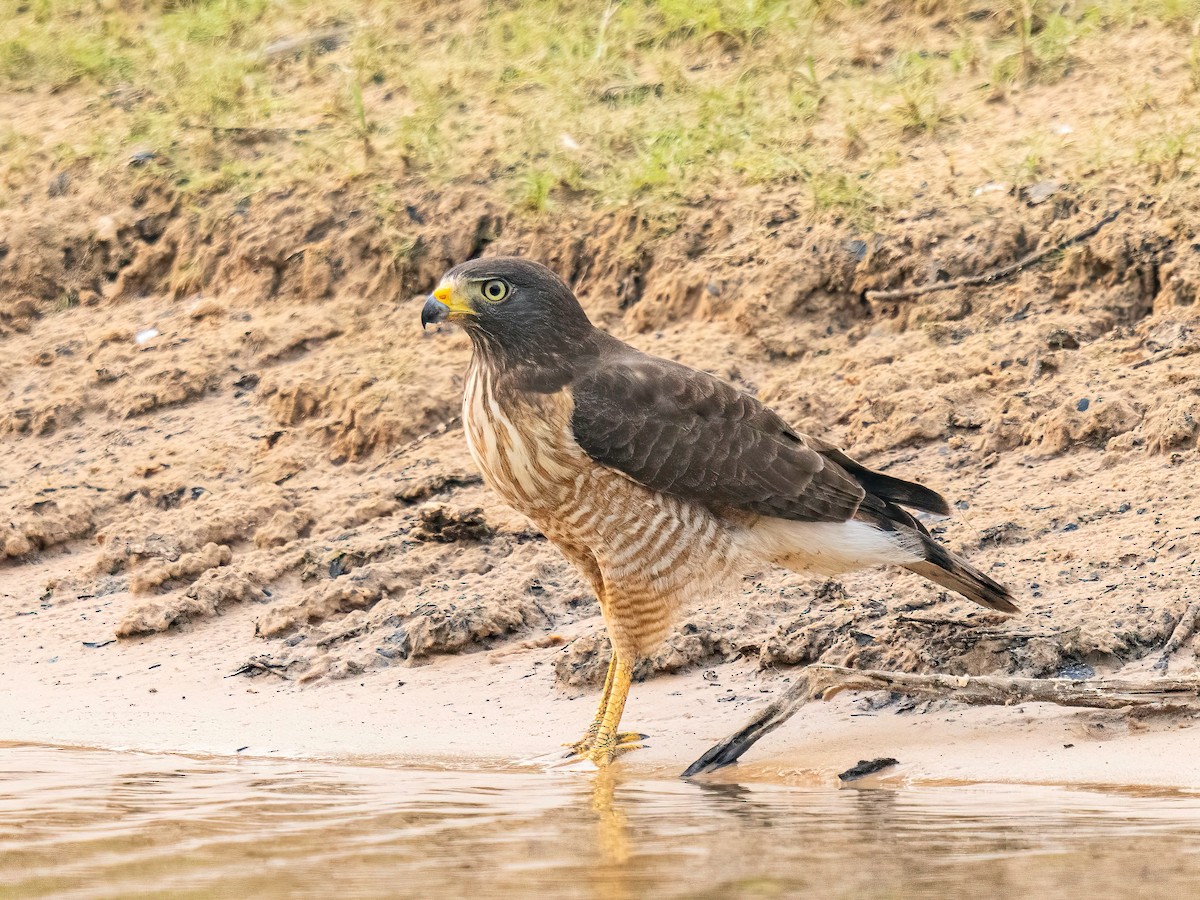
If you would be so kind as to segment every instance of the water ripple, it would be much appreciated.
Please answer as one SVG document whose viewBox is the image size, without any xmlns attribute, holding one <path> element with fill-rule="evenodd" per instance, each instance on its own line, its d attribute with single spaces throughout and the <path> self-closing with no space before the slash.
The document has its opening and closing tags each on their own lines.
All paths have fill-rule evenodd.
<svg viewBox="0 0 1200 900">
<path fill-rule="evenodd" d="M 1200 866 L 1200 797 L 1188 793 L 1090 790 L 1000 785 L 860 790 L 808 789 L 756 783 L 704 785 L 673 780 L 623 780 L 618 776 L 420 769 L 256 759 L 216 760 L 19 746 L 0 748 L 0 895 L 7 897 L 215 896 L 300 897 L 354 896 L 736 897 L 741 896 L 887 897 L 1036 896 L 1042 898 L 1191 896 Z"/>
</svg>

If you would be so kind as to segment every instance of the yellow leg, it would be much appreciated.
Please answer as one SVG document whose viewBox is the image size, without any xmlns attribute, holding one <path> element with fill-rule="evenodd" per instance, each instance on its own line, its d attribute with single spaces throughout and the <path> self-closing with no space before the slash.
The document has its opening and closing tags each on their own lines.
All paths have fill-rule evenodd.
<svg viewBox="0 0 1200 900">
<path fill-rule="evenodd" d="M 566 745 L 569 749 L 567 756 L 580 755 L 586 755 L 595 745 L 597 736 L 605 720 L 614 681 L 614 677 L 617 667 L 617 659 L 615 651 L 611 658 L 599 706 L 595 717 L 585 733 L 584 737 L 575 743 Z M 621 732 L 616 735 L 617 744 L 636 744 L 646 737 L 636 732 Z"/>
<path fill-rule="evenodd" d="M 582 739 L 572 744 L 564 745 L 569 748 L 568 756 L 577 754 L 581 755 L 590 750 L 603 722 L 611 692 L 616 664 L 615 652 L 611 657 L 599 706 L 595 717 Z"/>
<path fill-rule="evenodd" d="M 640 744 L 623 740 L 628 737 L 640 737 L 617 731 L 630 688 L 632 679 L 632 670 L 630 665 L 614 652 L 614 671 L 607 704 L 603 719 L 587 757 L 600 768 L 607 766 L 618 753 L 637 748 Z"/>
</svg>

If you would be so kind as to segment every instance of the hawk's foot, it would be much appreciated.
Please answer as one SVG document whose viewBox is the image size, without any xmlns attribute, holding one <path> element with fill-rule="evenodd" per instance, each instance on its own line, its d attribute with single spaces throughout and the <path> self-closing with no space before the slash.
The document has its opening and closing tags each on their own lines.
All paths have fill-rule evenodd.
<svg viewBox="0 0 1200 900">
<path fill-rule="evenodd" d="M 588 757 L 596 745 L 599 729 L 590 729 L 582 739 L 571 744 L 563 744 L 569 749 L 563 758 L 580 757 Z M 624 749 L 634 749 L 642 746 L 641 742 L 648 739 L 648 735 L 628 731 L 615 734 L 613 743 L 616 747 Z"/>
<path fill-rule="evenodd" d="M 597 768 L 604 769 L 612 762 L 615 757 L 628 751 L 642 748 L 644 744 L 640 742 L 646 736 L 630 732 L 623 732 L 615 735 L 613 740 L 606 740 L 600 738 L 592 748 L 583 755 L 594 764 Z M 620 740 L 626 737 L 630 740 Z"/>
</svg>

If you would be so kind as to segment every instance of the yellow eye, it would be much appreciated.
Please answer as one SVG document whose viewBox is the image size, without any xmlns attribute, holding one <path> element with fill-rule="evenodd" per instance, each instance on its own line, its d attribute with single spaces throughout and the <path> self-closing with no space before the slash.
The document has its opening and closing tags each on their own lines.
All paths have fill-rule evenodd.
<svg viewBox="0 0 1200 900">
<path fill-rule="evenodd" d="M 492 279 L 483 283 L 481 290 L 482 296 L 488 301 L 492 303 L 498 303 L 504 300 L 509 294 L 509 286 L 505 281 L 498 279 Z"/>
</svg>

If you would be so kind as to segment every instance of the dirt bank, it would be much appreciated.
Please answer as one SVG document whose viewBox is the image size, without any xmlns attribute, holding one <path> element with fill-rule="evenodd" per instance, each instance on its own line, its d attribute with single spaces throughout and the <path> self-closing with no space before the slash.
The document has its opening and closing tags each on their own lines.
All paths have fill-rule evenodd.
<svg viewBox="0 0 1200 900">
<path fill-rule="evenodd" d="M 708 368 L 755 392 L 803 429 L 835 436 L 870 464 L 933 484 L 950 497 L 959 515 L 937 529 L 1020 595 L 1027 613 L 1011 621 L 974 610 L 910 578 L 870 573 L 828 583 L 753 572 L 739 602 L 700 599 L 644 674 L 748 657 L 767 667 L 814 661 L 1045 676 L 1073 666 L 1114 670 L 1160 647 L 1190 600 L 1200 530 L 1194 512 L 1200 381 L 1195 374 L 1194 256 L 1145 212 L 1132 210 L 1062 261 L 1004 285 L 871 306 L 864 289 L 904 280 L 894 254 L 907 243 L 952 272 L 986 268 L 1020 252 L 1035 227 L 1049 240 L 1085 220 L 1012 201 L 976 225 L 960 211 L 951 236 L 934 233 L 928 220 L 872 239 L 879 249 L 857 260 L 848 230 L 793 224 L 738 243 L 752 260 L 731 268 L 715 252 L 686 263 L 673 255 L 689 232 L 666 239 L 634 279 L 614 266 L 623 244 L 595 222 L 585 257 L 550 260 L 578 281 L 595 318 L 647 350 Z M 287 293 L 287 268 L 274 287 L 231 273 L 203 296 L 127 296 L 21 318 L 15 301 L 4 359 L 4 497 L 12 512 L 3 547 L 9 615 L 104 596 L 121 603 L 120 638 L 198 625 L 236 604 L 254 604 L 262 652 L 302 680 L 380 669 L 422 657 L 540 636 L 588 621 L 588 632 L 564 648 L 554 670 L 565 685 L 595 684 L 605 663 L 595 603 L 554 550 L 480 485 L 454 420 L 467 349 L 460 335 L 419 333 L 412 293 L 456 259 L 451 254 L 374 291 L 352 283 L 336 298 Z M 489 252 L 527 250 L 540 235 L 519 230 L 490 243 Z M 311 226 L 274 219 L 257 227 L 278 234 Z M 797 243 L 818 261 L 798 270 L 793 260 Z M 622 302 L 620 285 L 637 281 L 638 302 Z M 704 232 L 737 213 L 706 213 Z M 188 225 L 167 217 L 160 242 Z M 52 577 L 47 567 L 66 554 L 73 564 Z"/>
</svg>

